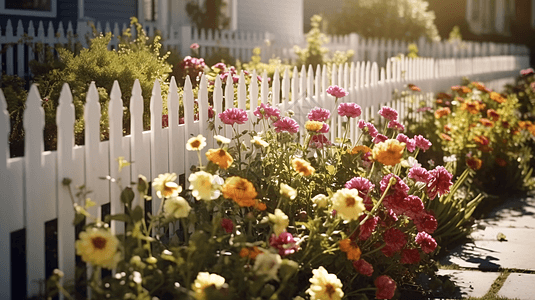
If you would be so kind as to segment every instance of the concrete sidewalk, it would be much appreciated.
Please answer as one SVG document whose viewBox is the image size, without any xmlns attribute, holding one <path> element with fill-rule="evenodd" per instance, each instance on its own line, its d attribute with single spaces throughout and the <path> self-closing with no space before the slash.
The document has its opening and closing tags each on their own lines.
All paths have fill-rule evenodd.
<svg viewBox="0 0 535 300">
<path fill-rule="evenodd" d="M 457 247 L 439 262 L 443 265 L 457 265 L 459 270 L 440 270 L 438 275 L 448 275 L 461 290 L 453 298 L 462 299 L 470 297 L 483 297 L 489 290 L 492 284 L 501 276 L 500 281 L 507 277 L 496 295 L 510 299 L 531 300 L 535 299 L 535 199 L 532 192 L 528 197 L 511 199 L 495 209 L 484 219 L 478 221 L 477 228 L 471 235 L 473 241 Z"/>
</svg>

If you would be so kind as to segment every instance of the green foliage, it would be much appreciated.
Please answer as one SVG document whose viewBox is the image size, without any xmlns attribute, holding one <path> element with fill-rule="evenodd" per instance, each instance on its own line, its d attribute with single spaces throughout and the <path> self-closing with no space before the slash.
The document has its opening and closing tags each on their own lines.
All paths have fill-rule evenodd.
<svg viewBox="0 0 535 300">
<path fill-rule="evenodd" d="M 460 31 L 460 27 L 456 25 L 456 26 L 453 27 L 452 30 L 449 34 L 448 42 L 461 42 L 462 40 L 462 35 Z"/>
<path fill-rule="evenodd" d="M 186 5 L 186 10 L 193 24 L 199 29 L 223 29 L 227 27 L 229 23 L 229 18 L 225 16 L 222 12 L 226 7 L 226 2 L 222 0 L 209 0 L 203 1 L 202 7 L 198 1 L 189 1 Z"/>
<path fill-rule="evenodd" d="M 416 40 L 422 36 L 426 37 L 430 40 L 436 40 L 440 39 L 435 23 L 435 15 L 433 11 L 428 11 L 428 2 L 423 0 L 401 0 L 397 1 L 385 0 L 344 0 L 343 7 L 341 12 L 328 17 L 330 26 L 329 31 L 334 34 L 347 34 L 355 32 L 364 37 L 396 39 L 400 39 L 410 41 Z"/>
<path fill-rule="evenodd" d="M 408 52 L 407 57 L 410 58 L 417 58 L 418 56 L 418 48 L 416 44 L 414 43 L 412 43 L 408 45 Z"/>
<path fill-rule="evenodd" d="M 253 49 L 253 54 L 250 61 L 246 63 L 241 64 L 241 69 L 251 72 L 256 69 L 257 74 L 261 76 L 265 72 L 267 73 L 267 77 L 272 78 L 276 70 L 282 75 L 286 69 L 291 70 L 292 66 L 287 64 L 282 63 L 282 61 L 278 58 L 271 58 L 268 63 L 262 63 L 260 53 L 261 55 L 261 49 L 257 47 Z"/>
<path fill-rule="evenodd" d="M 11 156 L 22 156 L 24 151 L 24 139 L 23 116 L 28 93 L 25 88 L 25 81 L 21 78 L 15 75 L 13 76 L 9 76 L 4 74 L 1 78 L 0 86 L 7 102 L 7 108 L 10 119 L 11 131 L 9 135 L 10 149 Z"/>
</svg>

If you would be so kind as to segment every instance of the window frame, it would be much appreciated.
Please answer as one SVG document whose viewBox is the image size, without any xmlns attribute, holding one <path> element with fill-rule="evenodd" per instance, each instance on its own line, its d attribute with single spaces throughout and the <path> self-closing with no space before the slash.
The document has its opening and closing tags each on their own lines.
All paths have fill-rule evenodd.
<svg viewBox="0 0 535 300">
<path fill-rule="evenodd" d="M 49 0 L 51 4 L 51 8 L 50 11 L 42 11 L 26 9 L 10 9 L 6 8 L 6 0 L 0 0 L 0 14 L 11 15 L 29 16 L 36 17 L 41 17 L 56 18 L 57 16 L 57 0 Z"/>
</svg>

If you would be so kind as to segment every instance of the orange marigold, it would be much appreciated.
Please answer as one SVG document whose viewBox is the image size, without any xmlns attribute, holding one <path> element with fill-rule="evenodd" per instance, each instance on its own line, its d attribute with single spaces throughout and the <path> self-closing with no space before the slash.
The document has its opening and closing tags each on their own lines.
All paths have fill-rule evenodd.
<svg viewBox="0 0 535 300">
<path fill-rule="evenodd" d="M 471 169 L 475 170 L 479 170 L 482 166 L 482 160 L 476 157 L 470 157 L 466 159 L 466 163 Z"/>
<path fill-rule="evenodd" d="M 441 133 L 440 136 L 442 139 L 448 141 L 452 141 L 453 139 L 452 137 L 444 133 Z"/>
<path fill-rule="evenodd" d="M 310 164 L 308 161 L 298 158 L 294 158 L 291 163 L 294 170 L 303 176 L 309 176 L 313 174 L 314 174 L 315 170 Z"/>
<path fill-rule="evenodd" d="M 395 139 L 388 139 L 390 140 L 376 144 L 372 151 L 373 159 L 380 162 L 385 165 L 390 165 L 392 166 L 397 164 L 401 161 L 404 151 L 405 147 L 405 143 L 400 142 Z"/>
<path fill-rule="evenodd" d="M 496 92 L 491 92 L 490 94 L 490 98 L 495 101 L 499 103 L 503 103 L 507 101 L 506 100 L 503 96 Z"/>
<path fill-rule="evenodd" d="M 480 82 L 472 82 L 473 85 L 479 90 L 483 92 L 486 92 L 487 90 L 484 84 Z"/>
<path fill-rule="evenodd" d="M 421 92 L 421 89 L 417 86 L 413 84 L 408 84 L 408 88 L 412 90 L 412 91 Z"/>
<path fill-rule="evenodd" d="M 443 107 L 438 109 L 437 109 L 434 114 L 434 115 L 436 119 L 440 119 L 441 117 L 449 115 L 451 112 L 450 108 L 448 107 Z"/>
<path fill-rule="evenodd" d="M 254 199 L 257 195 L 256 189 L 252 183 L 246 179 L 236 176 L 228 177 L 222 187 L 222 192 L 224 197 L 233 200 L 242 207 L 250 207 L 255 205 L 257 201 Z"/>
<path fill-rule="evenodd" d="M 494 123 L 493 122 L 486 118 L 481 118 L 479 121 L 480 123 L 486 127 L 493 127 L 494 125 Z"/>
<path fill-rule="evenodd" d="M 353 241 L 349 239 L 344 239 L 339 242 L 340 249 L 341 251 L 346 253 L 347 255 L 347 259 L 350 260 L 355 261 L 359 260 L 361 255 L 361 251 L 358 245 Z"/>
<path fill-rule="evenodd" d="M 262 251 L 256 246 L 252 247 L 246 247 L 242 248 L 239 254 L 241 258 L 247 257 L 251 259 L 255 259 L 258 255 L 262 253 Z"/>
<path fill-rule="evenodd" d="M 476 136 L 473 138 L 474 142 L 475 142 L 480 145 L 488 145 L 490 141 L 489 140 L 486 136 L 482 135 L 478 136 Z"/>
<path fill-rule="evenodd" d="M 463 102 L 460 108 L 461 110 L 465 110 L 472 114 L 478 114 L 481 110 L 485 108 L 485 104 L 479 101 L 469 100 L 467 100 Z"/>
<path fill-rule="evenodd" d="M 216 164 L 220 167 L 224 169 L 226 169 L 233 163 L 233 159 L 231 155 L 225 150 L 221 148 L 217 149 L 211 149 L 206 152 L 206 156 L 208 160 Z"/>
<path fill-rule="evenodd" d="M 444 130 L 445 132 L 449 132 L 453 129 L 452 128 L 450 125 L 446 124 L 444 126 Z"/>
<path fill-rule="evenodd" d="M 266 204 L 259 201 L 256 201 L 254 207 L 255 208 L 261 211 L 265 211 L 267 208 Z"/>
<path fill-rule="evenodd" d="M 498 120 L 500 116 L 496 110 L 492 109 L 488 109 L 487 112 L 487 117 L 493 121 L 497 121 Z"/>
<path fill-rule="evenodd" d="M 472 92 L 472 88 L 471 90 L 470 88 L 466 86 L 462 86 L 461 88 L 461 92 L 466 94 Z"/>
<path fill-rule="evenodd" d="M 365 153 L 364 154 L 372 152 L 372 150 L 368 147 L 363 145 L 359 145 L 359 146 L 352 147 L 351 154 L 355 155 L 361 152 Z"/>
</svg>

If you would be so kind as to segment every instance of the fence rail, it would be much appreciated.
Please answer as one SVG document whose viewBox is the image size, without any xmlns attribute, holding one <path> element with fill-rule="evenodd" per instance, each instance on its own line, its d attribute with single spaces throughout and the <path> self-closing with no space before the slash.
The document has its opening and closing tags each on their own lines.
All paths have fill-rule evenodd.
<svg viewBox="0 0 535 300">
<path fill-rule="evenodd" d="M 60 96 L 57 117 L 58 132 L 57 151 L 44 151 L 43 140 L 44 115 L 41 98 L 35 85 L 31 87 L 24 111 L 25 157 L 9 158 L 9 117 L 5 98 L 0 89 L 0 127 L 5 135 L 0 140 L 0 148 L 4 155 L 0 162 L 0 221 L 0 251 L 5 254 L 0 257 L 0 299 L 18 299 L 21 294 L 31 296 L 39 293 L 39 283 L 57 267 L 65 271 L 65 281 L 74 278 L 75 254 L 74 248 L 75 232 L 72 223 L 74 215 L 69 193 L 62 184 L 63 178 L 70 178 L 73 186 L 84 185 L 93 192 L 89 197 L 98 204 L 89 211 L 99 217 L 105 213 L 103 209 L 108 206 L 111 214 L 120 213 L 123 208 L 119 199 L 120 189 L 114 184 L 97 178 L 109 175 L 126 185 L 137 179 L 138 174 L 143 174 L 150 180 L 161 173 L 174 172 L 188 177 L 189 167 L 198 160 L 194 152 L 185 152 L 184 146 L 191 135 L 203 134 L 208 140 L 208 148 L 215 146 L 212 133 L 207 129 L 208 113 L 208 87 L 206 79 L 203 75 L 198 95 L 199 121 L 194 121 L 194 98 L 191 82 L 186 78 L 183 95 L 183 107 L 179 107 L 179 94 L 175 79 L 171 79 L 168 97 L 168 127 L 162 128 L 162 98 L 159 81 L 154 83 L 150 101 L 151 119 L 151 131 L 143 131 L 143 102 L 150 99 L 143 99 L 139 82 L 135 81 L 129 108 L 131 115 L 131 135 L 123 136 L 123 103 L 119 86 L 116 81 L 110 93 L 109 110 L 109 141 L 100 141 L 100 121 L 101 109 L 95 84 L 90 84 L 84 110 L 85 126 L 85 146 L 74 145 L 73 127 L 75 119 L 72 95 L 68 85 L 64 85 Z M 350 94 L 341 101 L 358 103 L 363 109 L 365 120 L 373 117 L 381 105 L 388 104 L 404 113 L 401 100 L 393 96 L 392 91 L 403 89 L 408 82 L 418 85 L 423 91 L 416 96 L 423 100 L 428 99 L 436 92 L 458 83 L 463 75 L 475 80 L 489 81 L 515 76 L 519 70 L 529 66 L 529 56 L 496 56 L 458 59 L 389 59 L 385 68 L 379 68 L 377 63 L 363 62 L 334 66 L 329 70 L 324 66 L 287 70 L 283 74 L 275 73 L 270 89 L 265 73 L 259 84 L 255 72 L 248 87 L 241 73 L 236 95 L 230 76 L 225 86 L 218 77 L 214 84 L 213 100 L 215 111 L 221 112 L 237 103 L 237 107 L 245 110 L 248 92 L 250 100 L 249 118 L 255 118 L 252 113 L 259 103 L 271 103 L 294 111 L 301 126 L 309 109 L 317 105 L 334 110 L 332 97 L 326 94 L 327 87 L 334 84 L 344 87 Z M 333 117 L 331 125 L 331 141 L 341 136 L 341 123 L 339 117 Z M 122 157 L 135 163 L 119 172 L 117 157 Z M 216 117 L 215 128 L 222 124 L 224 129 L 220 134 L 231 137 L 233 132 Z M 352 119 L 350 139 L 358 132 L 357 124 Z M 152 208 L 156 212 L 160 200 L 153 195 Z M 48 234 L 50 227 L 57 230 L 57 241 Z M 179 109 L 184 113 L 184 123 L 179 125 Z M 112 230 L 119 233 L 122 229 L 112 222 Z"/>
<path fill-rule="evenodd" d="M 297 58 L 294 50 L 294 46 L 306 47 L 305 37 L 299 38 L 290 38 L 271 34 L 267 32 L 223 31 L 198 30 L 189 26 L 184 26 L 179 28 L 170 27 L 167 35 L 163 37 L 162 42 L 164 50 L 173 50 L 185 57 L 190 54 L 190 45 L 197 42 L 200 46 L 199 51 L 201 57 L 206 57 L 221 51 L 227 51 L 233 57 L 243 62 L 250 60 L 254 48 L 258 47 L 262 48 L 262 60 L 266 62 L 273 57 L 277 57 L 284 61 L 294 62 Z M 75 27 L 69 22 L 66 28 L 61 22 L 56 29 L 50 21 L 48 25 L 41 22 L 37 24 L 30 23 L 26 29 L 20 19 L 14 29 L 12 22 L 8 19 L 6 29 L 1 31 L 6 33 L 0 35 L 0 72 L 26 78 L 30 77 L 29 62 L 34 59 L 44 62 L 43 52 L 38 51 L 36 45 L 41 44 L 53 47 L 58 44 L 65 45 L 81 42 L 82 46 L 87 47 L 86 38 L 93 36 L 93 29 L 86 22 L 79 22 Z M 445 58 L 465 58 L 510 55 L 529 55 L 529 49 L 524 45 L 470 42 L 428 42 L 424 37 L 415 42 L 418 46 L 420 56 L 438 59 Z M 352 62 L 367 61 L 376 62 L 381 66 L 385 66 L 388 59 L 399 54 L 406 54 L 408 43 L 400 40 L 389 40 L 373 38 L 363 38 L 354 33 L 343 36 L 328 36 L 329 42 L 325 45 L 331 52 L 353 50 L 355 54 Z M 112 32 L 114 36 L 111 41 L 109 47 L 116 48 L 119 42 L 116 37 L 131 25 L 124 24 L 96 23 L 95 27 L 97 32 Z M 149 36 L 154 36 L 158 29 L 152 24 L 146 24 L 145 28 Z"/>
</svg>

